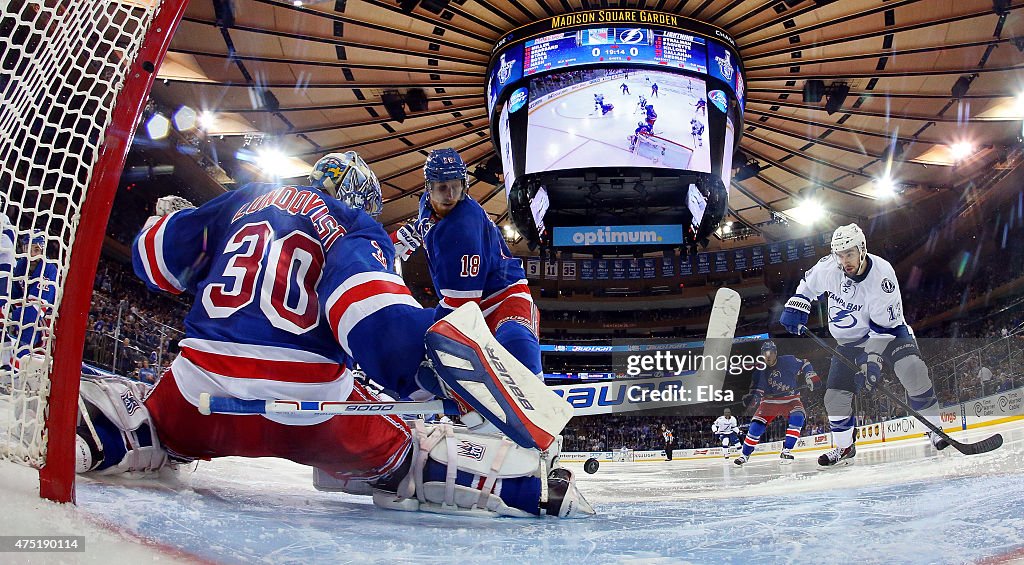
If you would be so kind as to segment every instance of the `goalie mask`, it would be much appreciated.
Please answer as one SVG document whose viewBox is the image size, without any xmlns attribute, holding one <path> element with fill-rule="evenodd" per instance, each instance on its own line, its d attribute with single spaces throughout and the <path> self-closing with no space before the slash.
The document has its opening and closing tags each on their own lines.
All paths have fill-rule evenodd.
<svg viewBox="0 0 1024 565">
<path fill-rule="evenodd" d="M 354 150 L 343 153 L 331 153 L 321 158 L 314 166 L 309 176 L 309 184 L 336 198 L 346 205 L 354 209 L 361 209 L 374 218 L 382 212 L 383 206 L 381 189 L 377 177 L 361 157 Z"/>
<path fill-rule="evenodd" d="M 451 210 L 457 203 L 465 198 L 468 185 L 468 172 L 465 164 L 457 151 L 451 148 L 446 148 L 432 151 L 427 157 L 424 167 L 425 188 L 433 209 L 442 216 Z"/>
</svg>

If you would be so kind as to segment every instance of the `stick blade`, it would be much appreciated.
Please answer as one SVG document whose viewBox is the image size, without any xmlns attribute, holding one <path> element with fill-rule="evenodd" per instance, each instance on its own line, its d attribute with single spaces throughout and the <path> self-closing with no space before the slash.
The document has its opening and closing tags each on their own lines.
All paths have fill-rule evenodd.
<svg viewBox="0 0 1024 565">
<path fill-rule="evenodd" d="M 724 287 L 717 291 L 708 323 L 702 355 L 707 359 L 728 359 L 730 355 L 742 301 L 741 297 L 737 291 Z M 709 386 L 720 389 L 724 386 L 725 377 L 727 369 L 725 365 L 715 362 L 703 364 L 689 383 L 694 387 Z"/>
<path fill-rule="evenodd" d="M 990 452 L 1002 446 L 1003 442 L 1003 437 L 997 433 L 983 440 L 974 443 L 966 444 L 958 442 L 951 442 L 951 445 L 964 455 L 972 455 Z"/>
</svg>

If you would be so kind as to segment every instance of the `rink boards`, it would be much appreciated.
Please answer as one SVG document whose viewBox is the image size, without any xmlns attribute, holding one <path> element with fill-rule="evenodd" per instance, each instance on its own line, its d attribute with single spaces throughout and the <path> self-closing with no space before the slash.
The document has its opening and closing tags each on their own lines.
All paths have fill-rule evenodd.
<svg viewBox="0 0 1024 565">
<path fill-rule="evenodd" d="M 940 417 L 943 423 L 943 430 L 949 433 L 990 426 L 1018 420 L 1024 420 L 1024 387 L 994 394 L 975 400 L 967 401 L 940 409 Z M 904 417 L 856 427 L 857 447 L 878 444 L 884 444 L 922 438 L 927 428 L 913 417 Z M 723 447 L 694 449 L 673 449 L 673 460 L 721 459 L 724 455 Z M 831 433 L 802 436 L 793 450 L 803 452 L 820 451 L 832 448 Z M 592 458 L 602 462 L 614 461 L 616 451 L 592 451 L 588 452 L 563 452 L 560 460 L 568 462 L 582 462 Z M 634 451 L 633 462 L 665 461 L 666 455 L 664 450 Z M 753 455 L 776 455 L 782 450 L 782 440 L 758 444 Z"/>
</svg>

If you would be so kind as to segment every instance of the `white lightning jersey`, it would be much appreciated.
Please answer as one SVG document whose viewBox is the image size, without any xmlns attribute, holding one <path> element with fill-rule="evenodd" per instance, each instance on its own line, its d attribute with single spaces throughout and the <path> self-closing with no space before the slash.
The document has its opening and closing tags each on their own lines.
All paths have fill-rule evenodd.
<svg viewBox="0 0 1024 565">
<path fill-rule="evenodd" d="M 724 415 L 718 417 L 713 424 L 712 431 L 715 434 L 719 434 L 728 435 L 736 432 L 738 427 L 737 419 L 733 416 L 725 417 Z"/>
<path fill-rule="evenodd" d="M 825 256 L 806 272 L 795 293 L 813 301 L 824 295 L 827 302 L 830 334 L 841 343 L 852 343 L 869 335 L 873 337 L 885 334 L 885 330 L 893 329 L 906 324 L 903 313 L 900 288 L 894 269 L 888 261 L 869 252 L 868 256 L 870 263 L 865 273 L 855 279 L 846 276 L 834 254 Z M 913 332 L 907 327 L 908 334 Z"/>
</svg>

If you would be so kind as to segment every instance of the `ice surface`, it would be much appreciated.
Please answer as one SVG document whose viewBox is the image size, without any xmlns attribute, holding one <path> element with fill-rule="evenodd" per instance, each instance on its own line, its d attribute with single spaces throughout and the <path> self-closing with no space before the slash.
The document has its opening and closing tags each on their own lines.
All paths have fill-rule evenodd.
<svg viewBox="0 0 1024 565">
<path fill-rule="evenodd" d="M 79 480 L 78 509 L 58 508 L 19 491 L 13 507 L 37 528 L 60 522 L 62 532 L 84 526 L 86 537 L 105 535 L 104 543 L 86 543 L 91 552 L 121 550 L 94 523 L 161 544 L 150 554 L 168 560 L 167 547 L 178 547 L 200 559 L 228 563 L 420 563 L 457 558 L 462 562 L 508 562 L 598 563 L 630 561 L 649 563 L 722 562 L 963 563 L 1024 549 L 1024 476 L 1019 467 L 1024 457 L 1024 421 L 956 434 L 975 440 L 1000 430 L 1008 441 L 996 452 L 967 458 L 948 449 L 938 455 L 922 440 L 859 449 L 856 466 L 818 471 L 815 452 L 799 453 L 796 463 L 783 467 L 773 455 L 757 456 L 740 469 L 731 460 L 603 463 L 598 474 L 588 475 L 575 463 L 581 488 L 600 514 L 588 520 L 524 519 L 478 519 L 375 509 L 367 498 L 314 491 L 309 468 L 278 460 L 229 458 L 204 463 L 159 480 Z M 7 513 L 11 491 L 1 488 L 5 511 L 0 523 L 5 534 L 21 522 Z M 7 486 L 13 465 L 0 464 L 0 479 Z"/>
<path fill-rule="evenodd" d="M 580 474 L 581 487 L 598 509 L 599 517 L 581 521 L 499 519 L 487 520 L 382 511 L 358 497 L 313 491 L 307 468 L 281 461 L 228 459 L 201 464 L 195 469 L 161 481 L 80 481 L 79 502 L 82 513 L 167 545 L 180 546 L 202 558 L 222 562 L 310 563 L 320 561 L 417 563 L 454 555 L 490 563 L 515 555 L 521 559 L 566 562 L 586 559 L 601 562 L 649 558 L 680 562 L 783 562 L 799 560 L 926 563 L 971 561 L 1024 546 L 1022 474 L 1017 468 L 1024 450 L 1024 436 L 1019 429 L 1008 433 L 1007 445 L 995 453 L 968 458 L 951 453 L 932 454 L 923 441 L 895 449 L 862 448 L 856 466 L 819 472 L 812 454 L 802 454 L 795 464 L 782 467 L 773 456 L 756 457 L 741 469 L 729 461 L 701 461 L 604 464 L 597 475 Z"/>
</svg>

